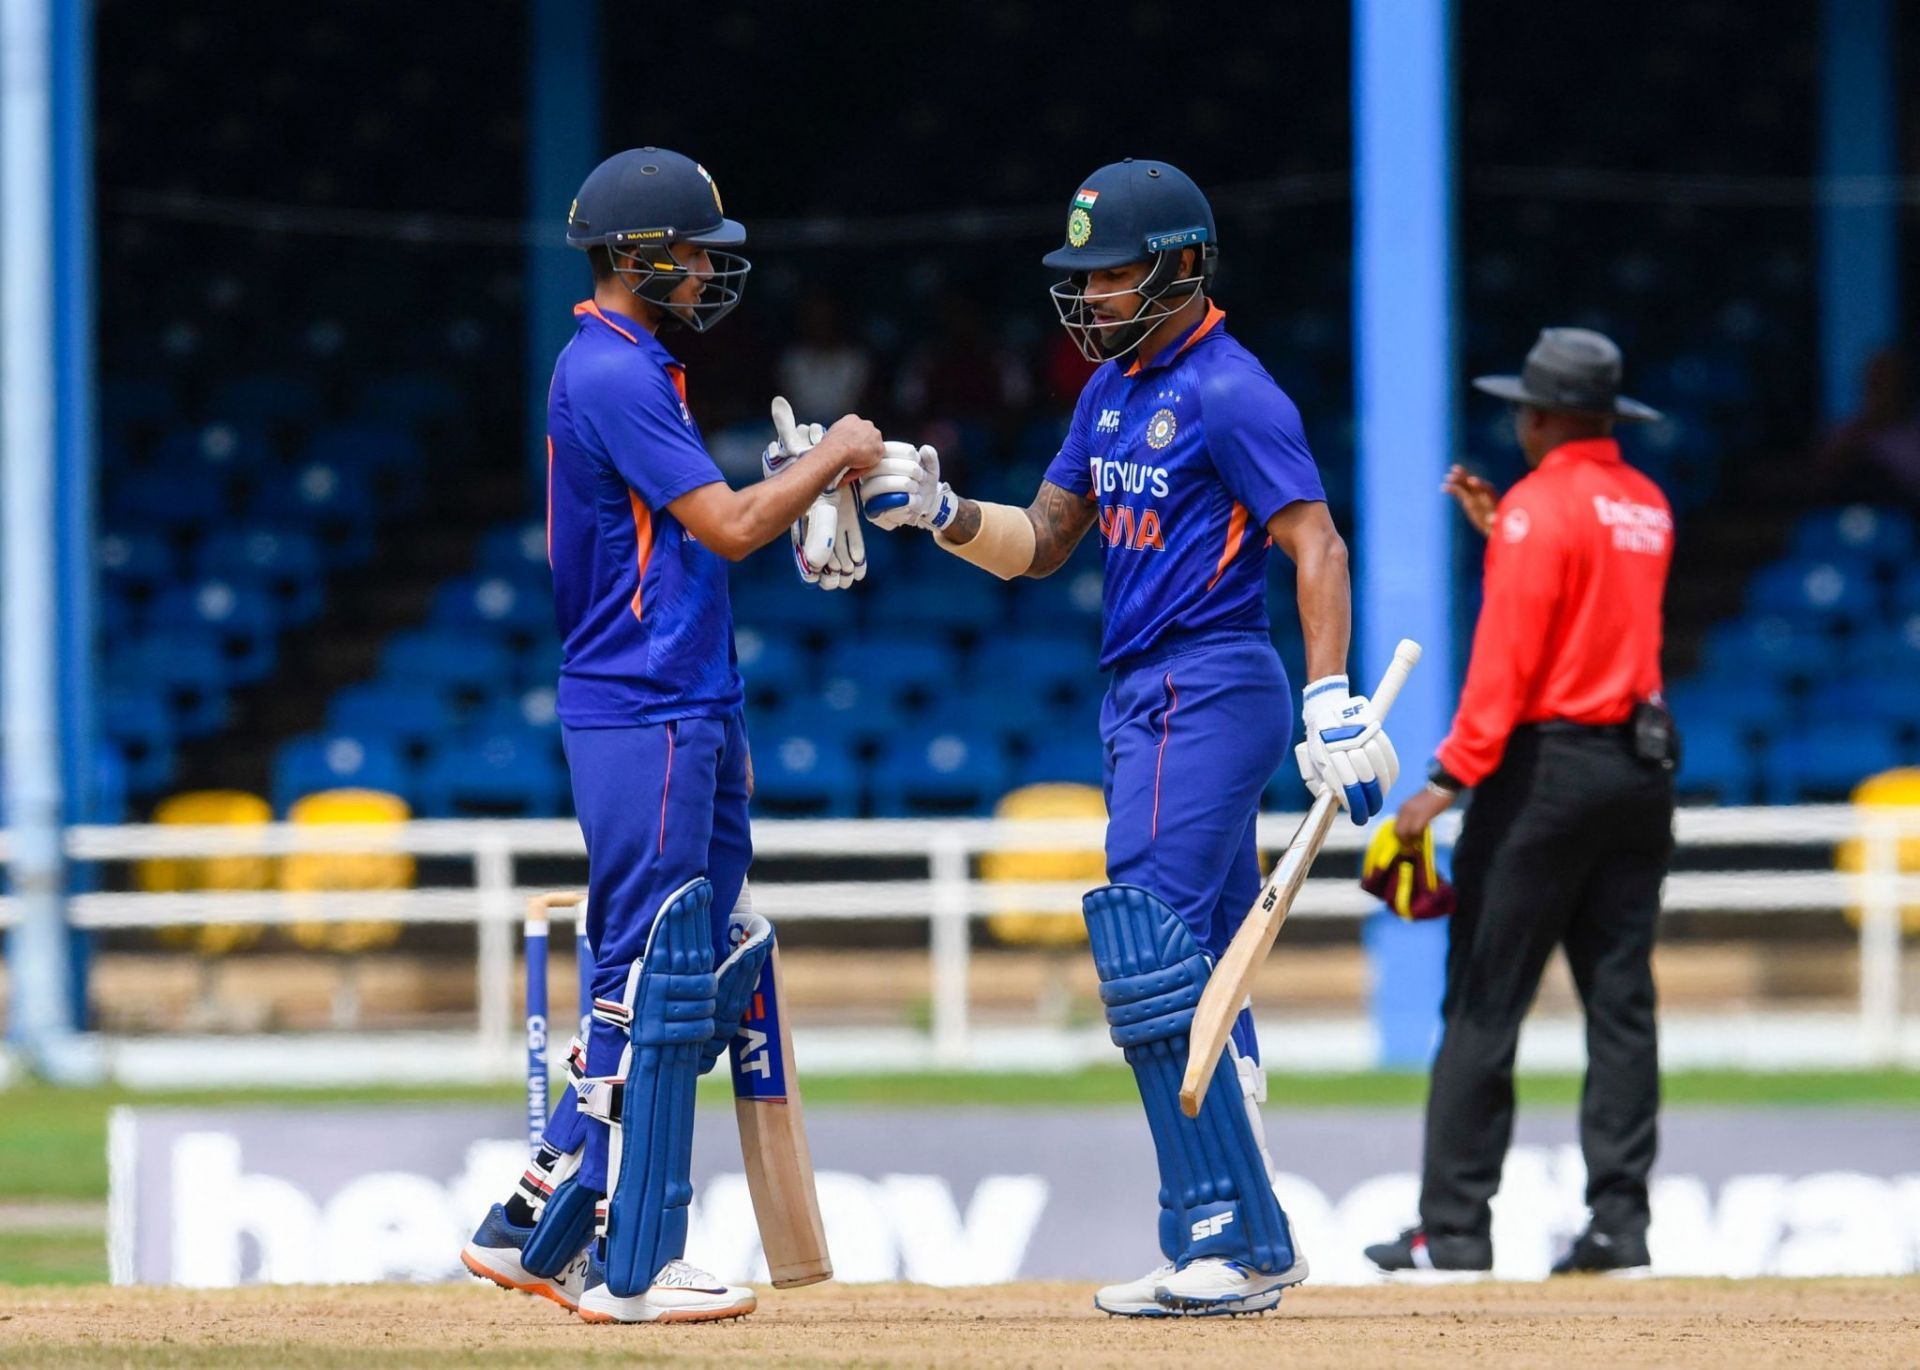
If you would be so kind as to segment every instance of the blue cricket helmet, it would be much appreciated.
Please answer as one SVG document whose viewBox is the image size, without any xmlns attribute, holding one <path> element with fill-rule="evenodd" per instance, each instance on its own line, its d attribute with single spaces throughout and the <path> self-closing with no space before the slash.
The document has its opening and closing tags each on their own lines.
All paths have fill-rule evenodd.
<svg viewBox="0 0 1920 1370">
<path fill-rule="evenodd" d="M 1050 289 L 1063 325 L 1089 360 L 1102 361 L 1121 356 L 1137 347 L 1158 322 L 1209 284 L 1219 255 L 1215 225 L 1209 201 L 1189 176 L 1165 162 L 1129 159 L 1100 168 L 1082 182 L 1068 208 L 1065 243 L 1042 259 L 1045 266 L 1069 272 L 1069 279 Z M 1154 264 L 1143 284 L 1122 294 L 1139 294 L 1143 300 L 1133 316 L 1106 320 L 1095 306 L 1106 296 L 1086 292 L 1088 272 L 1146 261 Z M 1195 265 L 1187 276 L 1179 273 L 1182 250 L 1193 248 Z"/>
<path fill-rule="evenodd" d="M 644 146 L 618 153 L 599 164 L 587 177 L 569 209 L 567 242 L 577 248 L 607 247 L 616 273 L 632 293 L 658 306 L 669 320 L 703 332 L 738 305 L 751 263 L 737 253 L 712 250 L 740 246 L 747 236 L 742 224 L 726 217 L 718 186 L 704 167 L 682 154 Z M 700 300 L 691 304 L 668 304 L 668 298 L 692 274 L 669 250 L 677 242 L 707 248 L 714 270 L 705 277 Z"/>
</svg>

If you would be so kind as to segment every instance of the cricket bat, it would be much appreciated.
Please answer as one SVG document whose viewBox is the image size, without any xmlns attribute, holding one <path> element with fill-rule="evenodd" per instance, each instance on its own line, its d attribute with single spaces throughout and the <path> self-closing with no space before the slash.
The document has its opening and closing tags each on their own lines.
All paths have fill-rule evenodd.
<svg viewBox="0 0 1920 1370">
<path fill-rule="evenodd" d="M 1253 977 L 1270 950 L 1339 811 L 1339 800 L 1329 791 L 1317 798 L 1255 901 L 1254 905 L 1212 972 L 1195 1011 L 1189 1038 L 1188 1061 L 1180 1092 L 1181 1111 L 1189 1118 L 1197 1118 L 1234 1022 L 1250 994 Z M 1384 720 L 1422 651 L 1418 643 L 1403 638 L 1371 699 L 1376 718 Z"/>
<path fill-rule="evenodd" d="M 772 1284 L 778 1288 L 798 1287 L 830 1279 L 833 1273 L 819 1206 L 791 1040 L 783 1009 L 778 944 L 771 949 L 741 1025 L 729 1048 L 745 1172 Z"/>
</svg>

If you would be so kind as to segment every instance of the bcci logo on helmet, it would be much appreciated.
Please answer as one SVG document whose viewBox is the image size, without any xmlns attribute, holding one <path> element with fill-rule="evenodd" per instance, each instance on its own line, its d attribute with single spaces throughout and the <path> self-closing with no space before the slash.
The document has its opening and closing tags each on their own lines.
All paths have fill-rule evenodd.
<svg viewBox="0 0 1920 1370">
<path fill-rule="evenodd" d="M 1067 241 L 1073 248 L 1083 247 L 1089 242 L 1092 235 L 1092 226 L 1090 216 L 1084 208 L 1075 207 L 1070 214 L 1067 229 Z"/>
</svg>

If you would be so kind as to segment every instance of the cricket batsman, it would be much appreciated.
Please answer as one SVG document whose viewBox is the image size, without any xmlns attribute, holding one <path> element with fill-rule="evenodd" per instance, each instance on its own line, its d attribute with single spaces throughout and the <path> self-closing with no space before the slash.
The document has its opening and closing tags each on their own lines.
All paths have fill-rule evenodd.
<svg viewBox="0 0 1920 1370">
<path fill-rule="evenodd" d="M 1297 756 L 1310 788 L 1330 787 L 1358 824 L 1377 814 L 1399 771 L 1395 753 L 1367 699 L 1353 695 L 1345 669 L 1350 629 L 1349 566 L 1295 407 L 1250 353 L 1230 336 L 1207 292 L 1219 256 L 1213 213 L 1194 181 L 1164 162 L 1131 159 L 1101 168 L 1081 183 L 1068 206 L 1065 243 L 1043 260 L 1068 278 L 1051 289 L 1061 322 L 1097 370 L 1084 387 L 1062 447 L 1028 509 L 962 499 L 941 479 L 935 450 L 888 456 L 861 481 L 861 499 L 874 526 L 929 528 L 938 547 L 1003 579 L 1051 575 L 1097 521 L 1104 546 L 1103 668 L 1113 672 L 1101 713 L 1109 884 L 1084 896 L 1084 914 L 1113 1039 L 1133 1067 L 1159 1162 L 1161 1266 L 1136 1279 L 1100 1289 L 1094 1303 L 1110 1314 L 1150 1317 L 1268 1311 L 1309 1269 L 1274 1192 L 1258 1108 L 1266 1093 L 1250 1013 L 1242 1013 L 1225 1056 L 1199 1119 L 1186 1120 L 1177 1102 L 1193 1010 L 1213 965 L 1248 912 L 1262 882 L 1254 840 L 1259 797 L 1292 740 L 1291 690 L 1270 638 L 1264 595 L 1268 546 L 1277 545 L 1295 562 L 1309 681 L 1301 697 L 1307 737 Z"/>
<path fill-rule="evenodd" d="M 515 1194 L 493 1209 L 462 1253 L 475 1275 L 552 1299 L 592 1322 L 709 1321 L 751 1313 L 754 1293 L 725 1284 L 685 1261 L 695 1080 L 724 1054 L 771 947 L 772 927 L 740 898 L 751 852 L 747 810 L 751 780 L 741 681 L 735 666 L 726 567 L 796 526 L 796 554 L 842 471 L 871 468 L 884 449 L 873 424 L 849 414 L 823 434 L 784 421 L 767 480 L 736 492 L 724 482 L 687 407 L 685 370 L 659 339 L 678 327 L 704 333 L 738 305 L 750 264 L 731 250 L 745 241 L 707 170 L 681 154 L 647 146 L 614 155 L 588 175 L 568 214 L 568 242 L 589 254 L 594 294 L 573 309 L 579 326 L 556 363 L 548 401 L 548 544 L 563 653 L 557 704 L 574 799 L 589 853 L 589 934 L 594 952 L 590 1033 L 570 1050 L 570 1083 Z"/>
</svg>

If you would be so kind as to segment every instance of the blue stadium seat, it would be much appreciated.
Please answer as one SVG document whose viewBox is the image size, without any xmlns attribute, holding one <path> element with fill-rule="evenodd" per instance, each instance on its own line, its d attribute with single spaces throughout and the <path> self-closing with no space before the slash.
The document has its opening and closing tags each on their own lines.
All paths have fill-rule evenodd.
<svg viewBox="0 0 1920 1370">
<path fill-rule="evenodd" d="M 475 568 L 482 573 L 496 573 L 519 577 L 525 575 L 550 578 L 544 522 L 533 521 L 495 527 L 482 538 Z"/>
<path fill-rule="evenodd" d="M 1665 697 L 1684 738 L 1695 723 L 1725 722 L 1747 731 L 1773 732 L 1786 724 L 1794 711 L 1793 700 L 1783 688 L 1768 678 L 1707 676 L 1668 686 Z"/>
<path fill-rule="evenodd" d="M 1770 803 L 1787 803 L 1844 799 L 1856 784 L 1871 775 L 1901 764 L 1905 760 L 1891 724 L 1857 720 L 1846 722 L 1822 722 L 1778 740 L 1764 758 L 1766 797 Z"/>
<path fill-rule="evenodd" d="M 279 425 L 306 425 L 320 418 L 324 400 L 317 383 L 307 376 L 294 373 L 263 372 L 229 378 L 215 385 L 206 408 L 215 421 L 267 428 Z"/>
<path fill-rule="evenodd" d="M 1902 620 L 1914 616 L 1920 616 L 1920 566 L 1910 566 L 1903 570 L 1895 580 L 1890 606 L 1893 615 Z"/>
<path fill-rule="evenodd" d="M 1002 623 L 1008 614 L 1001 583 L 986 574 L 949 558 L 953 567 L 925 577 L 894 576 L 882 579 L 870 589 L 863 585 L 858 591 L 868 625 L 884 628 L 905 624 L 956 631 L 981 631 Z"/>
<path fill-rule="evenodd" d="M 257 527 L 213 533 L 199 554 L 198 563 L 201 576 L 252 581 L 266 589 L 273 599 L 280 620 L 290 626 L 310 622 L 320 613 L 324 599 L 324 564 L 315 540 L 302 532 Z"/>
<path fill-rule="evenodd" d="M 1794 556 L 1803 560 L 1858 560 L 1877 566 L 1898 566 L 1911 561 L 1917 545 L 1912 517 L 1900 510 L 1862 504 L 1817 511 L 1804 516 L 1794 530 L 1793 545 Z"/>
<path fill-rule="evenodd" d="M 151 462 L 154 467 L 174 472 L 202 472 L 210 476 L 223 477 L 234 472 L 262 469 L 273 460 L 273 448 L 263 433 L 254 429 L 231 423 L 214 422 L 170 431 L 156 443 Z"/>
<path fill-rule="evenodd" d="M 863 591 L 864 584 L 840 591 L 827 591 L 805 584 L 789 567 L 785 573 L 767 581 L 739 588 L 731 603 L 736 623 L 750 624 L 767 631 L 782 631 L 798 634 L 836 632 L 852 635 L 856 630 L 857 601 Z"/>
<path fill-rule="evenodd" d="M 1839 656 L 1833 639 L 1818 628 L 1774 615 L 1763 615 L 1741 619 L 1710 630 L 1705 651 L 1707 674 L 1722 678 L 1735 677 L 1776 681 L 1803 680 L 1830 674 Z"/>
<path fill-rule="evenodd" d="M 278 624 L 273 601 L 266 589 L 248 583 L 209 577 L 196 583 L 168 590 L 158 597 L 151 616 L 152 627 L 161 632 L 203 630 L 219 641 L 226 663 L 225 677 L 236 684 L 252 684 L 272 674 L 276 658 Z"/>
<path fill-rule="evenodd" d="M 471 729 L 477 731 L 512 731 L 529 730 L 557 736 L 560 726 L 556 711 L 556 690 L 552 684 L 506 691 L 487 700 L 475 714 Z"/>
<path fill-rule="evenodd" d="M 353 405 L 356 415 L 408 425 L 437 422 L 458 417 L 466 403 L 459 390 L 444 378 L 435 374 L 388 375 L 364 382 L 357 391 Z"/>
<path fill-rule="evenodd" d="M 333 788 L 367 788 L 405 794 L 410 790 L 408 771 L 396 746 L 382 739 L 337 733 L 315 733 L 296 738 L 282 745 L 275 754 L 272 784 L 274 806 L 283 813 L 294 801 L 310 793 Z"/>
<path fill-rule="evenodd" d="M 756 809 L 778 817 L 852 817 L 858 813 L 862 778 L 846 745 L 840 738 L 803 731 L 797 732 L 774 729 L 756 729 L 754 745 L 755 790 L 753 800 Z"/>
<path fill-rule="evenodd" d="M 1817 625 L 1858 623 L 1878 613 L 1879 597 L 1870 565 L 1853 559 L 1787 560 L 1773 564 L 1755 576 L 1749 587 L 1748 600 L 1751 612 L 1761 615 L 1780 615 L 1796 622 Z"/>
<path fill-rule="evenodd" d="M 423 754 L 454 727 L 455 719 L 442 692 L 432 686 L 375 681 L 344 687 L 328 701 L 327 726 L 333 733 L 384 740 L 413 755 Z"/>
<path fill-rule="evenodd" d="M 149 533 L 115 532 L 102 535 L 96 543 L 96 558 L 104 583 L 141 596 L 151 595 L 158 587 L 172 580 L 175 573 L 175 559 L 164 538 Z"/>
<path fill-rule="evenodd" d="M 931 816 L 986 813 L 1010 786 L 1011 774 L 996 738 L 980 730 L 927 732 L 916 730 L 893 741 L 874 770 L 873 783 L 875 809 L 882 815 Z"/>
<path fill-rule="evenodd" d="M 117 438 L 124 438 L 137 429 L 160 427 L 172 421 L 179 410 L 175 389 L 164 381 L 113 376 L 100 382 L 99 416 L 102 429 Z"/>
<path fill-rule="evenodd" d="M 301 464 L 325 464 L 356 473 L 379 497 L 384 511 L 417 507 L 425 492 L 426 467 L 420 443 L 406 429 L 390 422 L 365 420 L 322 427 L 316 431 L 300 452 Z"/>
<path fill-rule="evenodd" d="M 331 566 L 358 566 L 371 557 L 373 549 L 372 527 L 380 514 L 366 481 L 356 473 L 328 463 L 309 463 L 262 483 L 254 502 L 251 515 L 260 522 L 306 529 L 314 535 Z"/>
<path fill-rule="evenodd" d="M 925 703 L 961 675 L 958 653 L 938 639 L 888 636 L 873 638 L 857 638 L 834 645 L 821 669 L 821 680 L 829 687 L 841 677 L 850 677 L 866 690 L 872 691 L 899 707 L 910 701 Z"/>
<path fill-rule="evenodd" d="M 218 730 L 226 723 L 228 663 L 217 636 L 203 629 L 150 634 L 113 644 L 105 656 L 105 679 L 130 687 L 159 692 L 167 701 L 178 737 L 195 739 Z"/>
<path fill-rule="evenodd" d="M 1077 555 L 1051 577 L 1020 585 L 1012 598 L 1015 615 L 1023 630 L 1058 637 L 1076 637 L 1098 641 L 1102 608 L 1103 576 L 1098 560 Z M 1098 537 L 1096 529 L 1088 539 Z"/>
<path fill-rule="evenodd" d="M 100 734 L 118 747 L 124 766 L 127 788 L 146 794 L 165 789 L 172 781 L 175 763 L 174 743 L 176 723 L 168 700 L 163 692 L 149 688 L 122 688 L 110 686 L 102 691 L 99 700 Z"/>
<path fill-rule="evenodd" d="M 228 518 L 229 508 L 224 482 L 172 471 L 138 470 L 117 473 L 106 487 L 107 525 L 116 530 L 153 529 L 172 536 L 182 533 L 200 533 Z"/>
<path fill-rule="evenodd" d="M 485 574 L 459 578 L 441 586 L 434 598 L 430 621 L 436 626 L 454 629 L 491 629 L 527 637 L 542 633 L 551 636 L 554 629 L 554 609 L 550 587 L 544 584 L 535 587 L 520 579 L 502 574 Z"/>
<path fill-rule="evenodd" d="M 994 689 L 1016 681 L 1049 701 L 1081 699 L 1104 692 L 1105 681 L 1099 670 L 1097 643 L 1087 638 L 1071 635 L 1063 637 L 1027 633 L 995 638 L 976 649 L 971 675 L 977 689 Z"/>
<path fill-rule="evenodd" d="M 756 708 L 772 708 L 793 695 L 811 693 L 819 684 L 809 669 L 806 653 L 788 636 L 743 625 L 735 634 L 737 666 L 746 688 L 749 704 Z"/>
<path fill-rule="evenodd" d="M 1755 799 L 1755 765 L 1744 726 L 1731 720 L 1708 716 L 1689 721 L 1684 715 L 1676 715 L 1681 736 L 1682 756 L 1675 790 L 1684 797 L 1711 798 L 1722 804 L 1747 804 Z"/>
<path fill-rule="evenodd" d="M 506 646 L 492 633 L 425 629 L 396 634 L 382 650 L 380 675 L 389 682 L 418 684 L 482 696 L 512 683 L 515 664 Z"/>
<path fill-rule="evenodd" d="M 518 652 L 513 664 L 513 683 L 517 688 L 554 687 L 559 677 L 562 653 L 561 645 L 552 632 L 548 631 Z"/>
<path fill-rule="evenodd" d="M 1874 722 L 1910 729 L 1920 725 L 1920 677 L 1909 675 L 1904 677 L 1848 678 L 1831 682 L 1817 690 L 1809 705 L 1809 718 L 1818 719 Z"/>
<path fill-rule="evenodd" d="M 1845 656 L 1845 669 L 1857 675 L 1920 673 L 1920 613 L 1915 613 L 1896 623 L 1863 626 L 1849 642 Z"/>
<path fill-rule="evenodd" d="M 571 794 L 557 750 L 557 739 L 550 734 L 530 729 L 493 729 L 449 738 L 427 765 L 418 780 L 419 812 L 434 817 L 512 816 L 517 817 L 554 817 L 567 812 Z"/>
<path fill-rule="evenodd" d="M 1089 729 L 1057 732 L 1040 746 L 1018 767 L 1021 783 L 1068 782 L 1100 786 L 1103 780 L 1103 747 L 1097 733 Z"/>
</svg>

